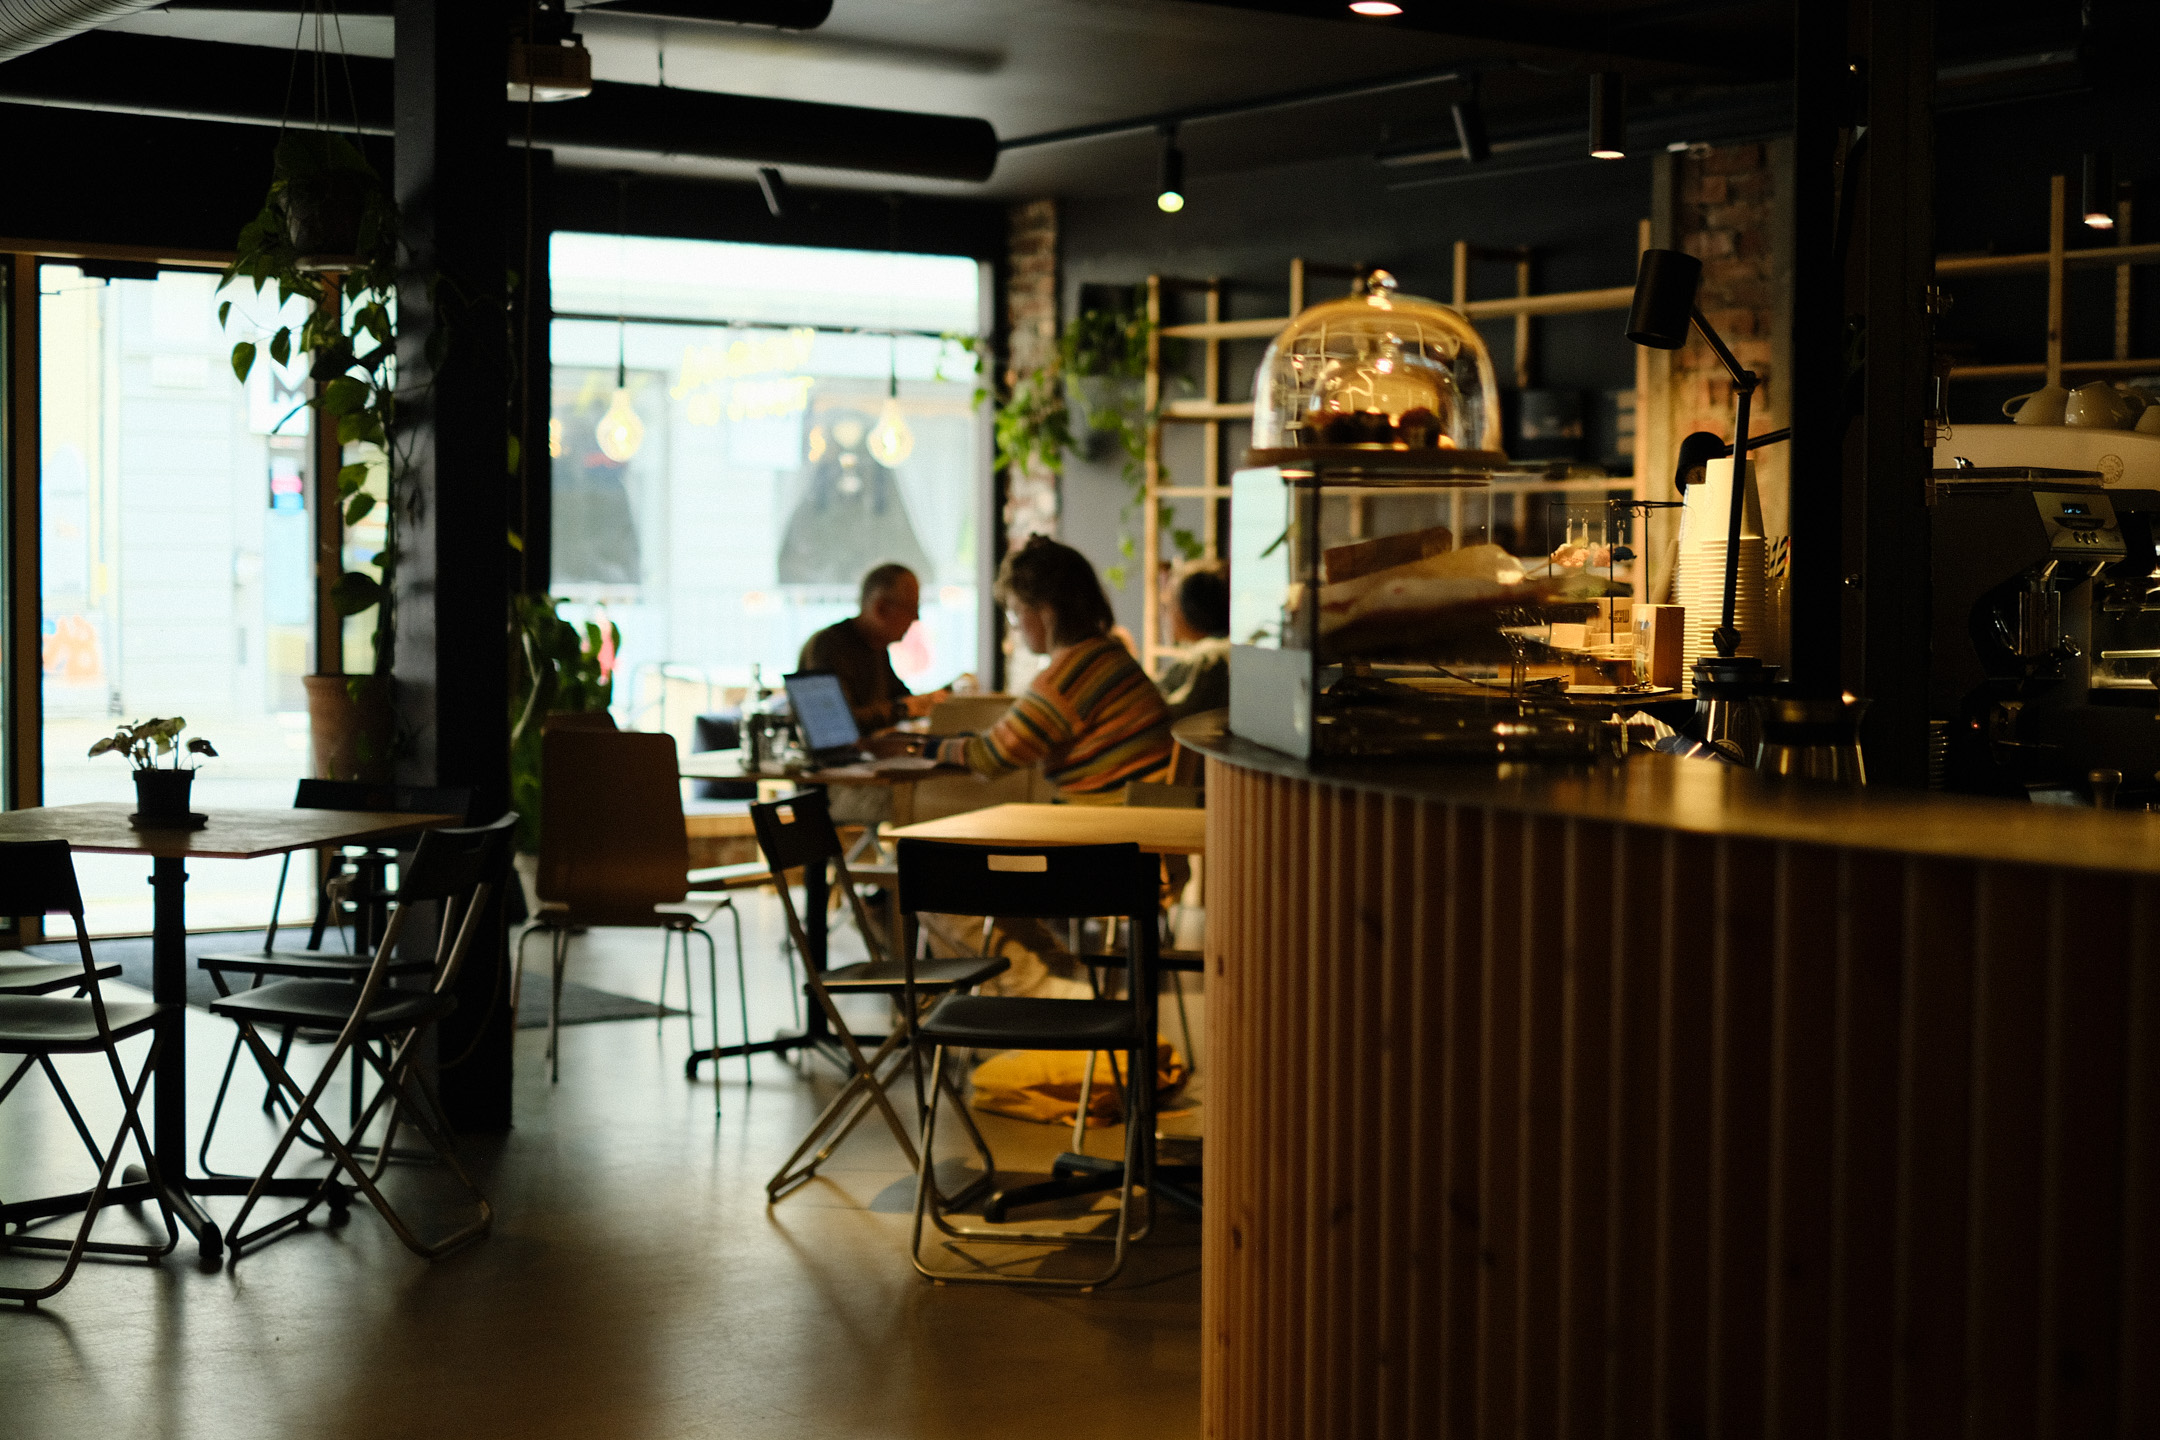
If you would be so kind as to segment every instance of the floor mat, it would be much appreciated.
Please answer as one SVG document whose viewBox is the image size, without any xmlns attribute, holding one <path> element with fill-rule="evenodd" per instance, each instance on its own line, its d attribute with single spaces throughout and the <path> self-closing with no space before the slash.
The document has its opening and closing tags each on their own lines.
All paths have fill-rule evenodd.
<svg viewBox="0 0 2160 1440">
<path fill-rule="evenodd" d="M 567 981 L 563 984 L 561 1023 L 568 1025 L 681 1014 L 681 1010 Z M 205 1010 L 218 993 L 210 975 L 195 963 L 202 954 L 243 953 L 259 945 L 259 932 L 189 934 L 188 943 L 187 1004 Z M 93 953 L 101 963 L 119 963 L 123 982 L 149 992 L 152 987 L 151 941 L 146 937 L 93 940 Z M 544 978 L 536 985 L 530 973 L 520 998 L 518 1025 L 520 1029 L 545 1028 L 548 1022 L 548 997 Z M 72 942 L 26 947 L 25 954 L 62 963 L 77 963 L 78 953 Z"/>
</svg>

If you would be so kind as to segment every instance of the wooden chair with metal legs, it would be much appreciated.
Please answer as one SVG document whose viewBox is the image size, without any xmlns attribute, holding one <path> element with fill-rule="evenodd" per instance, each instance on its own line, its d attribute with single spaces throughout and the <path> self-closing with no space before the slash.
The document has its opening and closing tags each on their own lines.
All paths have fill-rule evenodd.
<svg viewBox="0 0 2160 1440">
<path fill-rule="evenodd" d="M 1131 982 L 1124 1000 L 947 995 L 932 1004 L 918 1026 L 919 1043 L 932 1047 L 931 1091 L 943 1085 L 947 1049 L 1107 1051 L 1124 1055 L 1126 1151 L 1117 1184 L 1118 1206 L 1112 1234 L 956 1227 L 934 1200 L 930 1178 L 935 1161 L 935 1107 L 924 1110 L 911 1256 L 917 1271 L 940 1283 L 1012 1283 L 1089 1290 L 1114 1278 L 1124 1263 L 1130 1242 L 1142 1236 L 1152 1222 L 1157 962 L 1157 862 L 1133 845 L 1046 847 L 989 847 L 903 839 L 897 848 L 902 904 L 908 911 L 1054 920 L 1111 913 L 1126 918 Z M 968 1272 L 933 1271 L 921 1258 L 925 1219 L 958 1248 L 969 1243 L 1008 1243 L 1034 1246 L 1108 1244 L 1114 1250 L 1108 1266 L 1098 1274 L 1072 1278 L 1011 1274 L 990 1267 Z M 1134 1226 L 1135 1192 L 1143 1197 L 1148 1220 Z"/>
<path fill-rule="evenodd" d="M 740 916 L 728 892 L 762 886 L 771 879 L 763 863 L 691 869 L 674 738 L 666 734 L 551 725 L 544 735 L 541 846 L 537 890 L 541 908 L 518 941 L 510 1004 L 515 1010 L 521 990 L 525 945 L 534 933 L 546 931 L 552 941 L 548 1057 L 551 1081 L 559 1078 L 561 992 L 572 932 L 592 927 L 659 928 L 663 933 L 661 989 L 663 1003 L 676 940 L 682 940 L 686 1032 L 695 1051 L 690 949 L 693 934 L 706 941 L 713 1049 L 720 1046 L 716 945 L 706 926 L 724 908 L 733 922 L 740 1017 L 748 1039 L 747 997 Z M 750 1079 L 749 1056 L 744 1057 L 746 1084 Z"/>
<path fill-rule="evenodd" d="M 251 989 L 277 978 L 342 979 L 358 985 L 373 964 L 373 939 L 389 897 L 382 887 L 386 870 L 399 856 L 394 845 L 341 847 L 318 890 L 316 910 L 305 947 L 278 946 L 282 900 L 294 855 L 284 854 L 261 949 L 203 954 L 196 965 L 210 975 L 221 997 L 233 994 L 232 978 L 247 977 Z M 466 787 L 430 787 L 303 779 L 297 784 L 293 808 L 467 815 L 472 792 Z M 244 1042 L 236 1032 L 198 1148 L 197 1162 L 204 1174 L 227 1174 L 213 1167 L 209 1154 Z M 322 949 L 329 925 L 351 910 L 353 952 L 341 953 Z M 351 1114 L 356 1117 L 363 1103 L 364 1066 L 356 1054 L 352 1059 Z M 290 1118 L 268 1077 L 262 1109 L 282 1121 Z M 393 960 L 392 976 L 426 974 L 427 959 Z M 294 1036 L 289 1033 L 281 1040 L 280 1064 L 288 1061 Z M 340 888 L 335 882 L 342 876 L 354 883 Z"/>
<path fill-rule="evenodd" d="M 360 986 L 336 979 L 285 978 L 214 1001 L 211 1012 L 238 1023 L 245 1044 L 288 1101 L 292 1116 L 228 1230 L 227 1245 L 233 1258 L 297 1226 L 325 1200 L 336 1210 L 345 1193 L 334 1184 L 343 1176 L 365 1196 L 406 1247 L 424 1258 L 435 1259 L 487 1233 L 493 1209 L 459 1158 L 454 1140 L 440 1120 L 441 1109 L 417 1067 L 419 1038 L 455 1008 L 454 981 L 478 939 L 499 916 L 496 903 L 509 874 L 514 812 L 485 827 L 426 832 L 401 873 L 395 907 Z M 411 1124 L 477 1205 L 474 1218 L 433 1241 L 424 1240 L 393 1207 L 378 1185 L 402 1126 Z M 308 1129 L 333 1162 L 313 1196 L 251 1231 L 246 1224 L 291 1148 Z M 390 988 L 390 967 L 418 906 L 439 905 L 439 927 L 429 989 L 415 991 Z M 376 1092 L 346 1133 L 339 1135 L 318 1106 L 325 1089 L 349 1054 L 359 1054 L 376 1077 Z M 263 1031 L 332 1030 L 337 1036 L 312 1084 L 303 1089 L 264 1039 Z M 370 1166 L 355 1151 L 388 1101 L 389 1117 Z"/>
<path fill-rule="evenodd" d="M 0 1251 L 57 1251 L 62 1257 L 59 1275 L 41 1285 L 0 1285 L 0 1297 L 33 1306 L 67 1286 L 85 1255 L 125 1256 L 154 1262 L 175 1248 L 179 1232 L 166 1199 L 156 1157 L 140 1121 L 140 1106 L 161 1047 L 159 1023 L 173 1008 L 149 1003 L 106 1003 L 99 983 L 119 969 L 96 963 L 88 940 L 70 850 L 66 841 L 0 843 L 0 915 L 19 918 L 66 912 L 73 922 L 80 965 L 41 967 L 72 972 L 66 976 L 40 975 L 18 966 L 0 991 L 0 1055 L 21 1057 L 0 1088 L 3 1102 L 33 1068 L 42 1070 L 96 1167 L 96 1181 L 86 1197 L 55 1198 L 60 1213 L 82 1212 L 72 1238 L 32 1234 L 44 1201 L 17 1201 L 0 1218 Z M 167 1233 L 163 1245 L 94 1241 L 89 1237 L 109 1191 L 118 1160 L 131 1135 L 139 1151 Z M 121 1122 L 109 1146 L 99 1147 L 52 1060 L 55 1055 L 103 1054 L 122 1107 Z M 148 1049 L 132 1083 L 118 1053 L 122 1041 L 148 1035 Z M 74 987 L 82 998 L 59 996 L 52 991 Z"/>
<path fill-rule="evenodd" d="M 823 791 L 810 790 L 784 801 L 752 806 L 752 821 L 767 865 L 775 876 L 790 935 L 799 951 L 809 954 L 808 939 L 785 877 L 790 871 L 831 864 L 838 891 L 844 895 L 870 953 L 869 960 L 821 972 L 806 966 L 805 989 L 823 1012 L 848 1062 L 849 1077 L 766 1187 L 771 1203 L 812 1179 L 821 1165 L 873 1108 L 882 1116 L 912 1169 L 918 1161 L 916 1146 L 885 1092 L 916 1055 L 911 1039 L 920 1006 L 949 993 L 971 989 L 1010 967 L 1003 957 L 975 956 L 952 960 L 903 960 L 904 939 L 897 925 L 875 923 L 857 889 Z M 835 1003 L 845 995 L 880 995 L 891 1002 L 893 1027 L 874 1053 L 866 1057 Z M 966 1196 L 990 1182 L 995 1163 L 956 1086 L 948 1082 L 946 1092 L 966 1124 L 984 1168 L 981 1181 L 945 1201 L 949 1205 L 966 1203 Z M 919 1111 L 924 1101 L 919 1066 L 914 1066 Z M 912 984 L 915 1004 L 905 1001 Z"/>
</svg>

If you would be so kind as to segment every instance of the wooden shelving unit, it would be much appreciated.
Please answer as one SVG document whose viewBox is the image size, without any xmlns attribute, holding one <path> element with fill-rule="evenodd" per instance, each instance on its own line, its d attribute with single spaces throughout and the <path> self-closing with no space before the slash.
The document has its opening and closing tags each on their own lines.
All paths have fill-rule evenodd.
<svg viewBox="0 0 2160 1440">
<path fill-rule="evenodd" d="M 2126 199 L 2118 201 L 2114 245 L 2074 250 L 2066 248 L 2067 178 L 2058 174 L 2050 180 L 2050 242 L 2048 250 L 2008 255 L 1948 256 L 1938 258 L 1935 268 L 1938 278 L 2044 272 L 2047 278 L 2046 329 L 2042 361 L 1954 366 L 1947 372 L 1951 380 L 2043 378 L 2045 384 L 2061 384 L 2065 372 L 2094 376 L 2160 372 L 2160 358 L 2130 357 L 2131 275 L 2135 266 L 2160 263 L 2160 244 L 2132 244 L 2132 203 Z M 2063 352 L 2064 290 L 2069 270 L 2111 267 L 2116 271 L 2112 357 L 2067 361 Z"/>
<path fill-rule="evenodd" d="M 1203 501 L 1201 541 L 1206 559 L 1221 557 L 1221 523 L 1231 492 L 1224 469 L 1224 425 L 1251 422 L 1252 402 L 1224 400 L 1223 344 L 1234 341 L 1271 339 L 1307 306 L 1308 281 L 1316 277 L 1357 280 L 1371 267 L 1315 263 L 1299 257 L 1289 264 L 1289 317 L 1239 320 L 1222 319 L 1227 285 L 1220 279 L 1194 280 L 1156 275 L 1147 278 L 1146 303 L 1150 332 L 1143 396 L 1147 413 L 1154 417 L 1145 439 L 1142 543 L 1134 572 L 1143 587 L 1142 657 L 1151 674 L 1182 652 L 1161 639 L 1162 502 L 1183 499 Z M 1531 349 L 1531 321 L 1536 317 L 1626 309 L 1632 303 L 1632 286 L 1568 292 L 1530 293 L 1532 254 L 1526 249 L 1483 252 L 1458 241 L 1453 254 L 1452 304 L 1473 320 L 1514 318 L 1516 383 L 1527 382 Z M 1165 401 L 1161 342 L 1175 339 L 1201 345 L 1201 395 Z M 1163 465 L 1163 427 L 1187 424 L 1202 428 L 1202 462 L 1198 484 L 1171 484 Z M 1475 301 L 1468 295 L 1470 261 L 1494 255 L 1516 262 L 1516 295 Z M 1489 493 L 1494 501 L 1524 492 L 1565 493 L 1628 489 L 1634 482 L 1597 480 L 1557 482 L 1526 476 L 1495 478 Z M 1182 293 L 1203 296 L 1204 318 L 1197 322 L 1163 325 L 1166 298 Z M 1637 352 L 1638 417 L 1648 374 Z M 1649 244 L 1650 227 L 1647 219 L 1638 226 L 1638 251 Z M 1639 477 L 1643 427 L 1637 422 L 1637 469 Z M 1451 512 L 1460 534 L 1461 498 Z"/>
</svg>

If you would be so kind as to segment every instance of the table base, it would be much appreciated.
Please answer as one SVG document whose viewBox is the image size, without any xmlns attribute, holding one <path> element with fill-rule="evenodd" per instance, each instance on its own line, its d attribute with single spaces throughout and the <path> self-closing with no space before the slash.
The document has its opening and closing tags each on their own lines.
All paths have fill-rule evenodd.
<svg viewBox="0 0 2160 1440">
<path fill-rule="evenodd" d="M 1117 1189 L 1123 1184 L 1126 1166 L 1122 1158 L 1064 1152 L 1052 1164 L 1052 1179 L 993 1192 L 984 1202 L 982 1216 L 989 1223 L 1005 1223 L 1010 1209 Z M 1155 1164 L 1149 1183 L 1157 1194 L 1197 1214 L 1201 1213 L 1202 1166 L 1194 1164 Z"/>
<path fill-rule="evenodd" d="M 196 1196 L 246 1196 L 255 1183 L 253 1177 L 196 1177 L 186 1178 L 184 1189 L 167 1184 L 164 1195 L 177 1220 L 197 1241 L 202 1260 L 220 1260 L 225 1246 L 221 1227 L 194 1201 Z M 0 1205 L 0 1224 L 24 1224 L 81 1212 L 89 1203 L 91 1191 L 83 1191 Z M 125 1166 L 121 1181 L 106 1188 L 105 1206 L 153 1204 L 157 1197 L 141 1166 Z M 320 1176 L 311 1178 L 274 1178 L 263 1190 L 270 1197 L 302 1199 L 311 1197 L 323 1188 Z M 331 1183 L 325 1200 L 334 1214 L 350 1207 L 352 1190 L 344 1184 Z"/>
<path fill-rule="evenodd" d="M 815 1050 L 845 1073 L 852 1074 L 852 1064 L 836 1037 L 828 1031 L 806 1031 L 782 1031 L 771 1039 L 693 1051 L 686 1059 L 684 1069 L 686 1079 L 695 1080 L 699 1064 L 762 1054 L 783 1054 L 809 1049 Z M 887 1036 L 855 1035 L 857 1046 L 874 1048 L 882 1045 Z"/>
</svg>

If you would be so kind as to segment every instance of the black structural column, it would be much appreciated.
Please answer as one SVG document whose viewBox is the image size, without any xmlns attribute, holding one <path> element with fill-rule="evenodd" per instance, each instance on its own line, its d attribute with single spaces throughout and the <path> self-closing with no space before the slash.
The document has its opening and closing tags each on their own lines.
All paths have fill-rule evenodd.
<svg viewBox="0 0 2160 1440">
<path fill-rule="evenodd" d="M 1844 380 L 1845 287 L 1835 242 L 1843 149 L 1852 134 L 1845 12 L 1838 3 L 1795 6 L 1792 363 L 1788 394 L 1791 427 L 1790 562 L 1791 641 L 1788 679 L 1796 689 L 1812 694 L 1836 694 L 1844 685 L 1841 656 L 1844 623 L 1843 452 L 1850 417 Z"/>
<path fill-rule="evenodd" d="M 511 582 L 509 347 L 505 327 L 505 275 L 515 262 L 504 217 L 512 202 L 504 134 L 507 38 L 504 10 L 493 4 L 398 0 L 395 6 L 395 188 L 413 254 L 400 293 L 400 446 L 410 457 L 396 592 L 398 710 L 407 742 L 398 771 L 407 782 L 471 787 L 476 815 L 493 817 L 508 807 L 507 608 Z M 451 1121 L 462 1129 L 501 1129 L 510 1123 L 511 1055 L 500 916 L 494 932 L 470 955 L 459 988 L 459 1008 L 440 1030 L 441 1092 Z M 440 365 L 427 360 L 431 333 Z"/>
<path fill-rule="evenodd" d="M 1926 784 L 1928 663 L 1932 600 L 1931 535 L 1927 496 L 1934 354 L 1929 298 L 1934 277 L 1934 0 L 1866 0 L 1864 25 L 1867 129 L 1859 190 L 1865 210 L 1865 247 L 1860 253 L 1866 353 L 1861 442 L 1864 497 L 1860 675 L 1872 704 L 1864 734 L 1871 782 L 1916 788 Z"/>
</svg>

